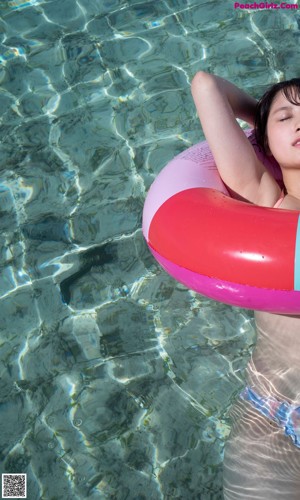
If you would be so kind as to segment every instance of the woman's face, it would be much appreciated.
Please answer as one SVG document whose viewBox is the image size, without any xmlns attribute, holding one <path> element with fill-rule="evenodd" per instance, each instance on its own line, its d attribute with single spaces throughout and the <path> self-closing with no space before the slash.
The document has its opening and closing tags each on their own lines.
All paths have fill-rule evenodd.
<svg viewBox="0 0 300 500">
<path fill-rule="evenodd" d="M 300 101 L 299 106 L 291 103 L 287 100 L 283 93 L 279 92 L 275 97 L 271 106 L 267 124 L 267 131 L 268 145 L 271 152 L 282 168 L 300 168 Z"/>
</svg>

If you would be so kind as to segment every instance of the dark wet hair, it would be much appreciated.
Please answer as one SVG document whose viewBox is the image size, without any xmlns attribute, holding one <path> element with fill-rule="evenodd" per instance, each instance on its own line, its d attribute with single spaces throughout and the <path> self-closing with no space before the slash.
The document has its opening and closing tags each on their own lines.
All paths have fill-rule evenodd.
<svg viewBox="0 0 300 500">
<path fill-rule="evenodd" d="M 296 105 L 300 105 L 300 78 L 295 78 L 290 80 L 281 82 L 275 84 L 269 89 L 265 93 L 259 101 L 257 105 L 255 119 L 255 137 L 258 144 L 266 155 L 268 150 L 267 123 L 271 106 L 276 96 L 281 91 L 289 102 Z"/>
</svg>

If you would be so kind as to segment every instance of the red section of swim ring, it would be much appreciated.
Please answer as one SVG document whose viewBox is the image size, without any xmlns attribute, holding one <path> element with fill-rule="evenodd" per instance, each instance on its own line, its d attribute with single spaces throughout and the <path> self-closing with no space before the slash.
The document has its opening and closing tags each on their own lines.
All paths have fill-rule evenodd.
<svg viewBox="0 0 300 500">
<path fill-rule="evenodd" d="M 293 211 L 270 209 L 260 207 L 234 200 L 212 189 L 194 188 L 176 194 L 164 203 L 156 213 L 150 225 L 149 238 L 149 245 L 163 256 L 180 266 L 204 275 L 251 286 L 283 290 L 294 290 L 294 260 L 298 213 Z"/>
</svg>

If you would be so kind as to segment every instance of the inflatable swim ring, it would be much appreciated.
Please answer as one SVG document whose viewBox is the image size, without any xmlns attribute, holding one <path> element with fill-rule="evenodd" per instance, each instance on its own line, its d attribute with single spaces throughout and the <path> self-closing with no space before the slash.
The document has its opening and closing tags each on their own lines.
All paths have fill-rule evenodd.
<svg viewBox="0 0 300 500">
<path fill-rule="evenodd" d="M 300 245 L 299 212 L 261 207 L 232 198 L 220 178 L 207 142 L 203 142 L 188 149 L 174 158 L 161 172 L 151 187 L 145 203 L 143 215 L 143 234 L 154 257 L 169 274 L 189 288 L 211 298 L 231 305 L 276 313 L 300 314 Z M 255 149 L 256 153 L 278 182 L 282 182 L 280 168 L 274 159 L 262 155 L 255 143 L 254 137 L 250 130 L 245 133 Z"/>
</svg>

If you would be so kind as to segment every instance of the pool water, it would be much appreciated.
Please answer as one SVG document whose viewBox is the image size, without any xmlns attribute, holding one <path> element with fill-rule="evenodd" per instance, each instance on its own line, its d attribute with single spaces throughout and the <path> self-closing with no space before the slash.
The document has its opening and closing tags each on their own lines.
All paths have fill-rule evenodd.
<svg viewBox="0 0 300 500">
<path fill-rule="evenodd" d="M 190 80 L 199 68 L 227 77 L 257 97 L 272 82 L 295 76 L 298 67 L 299 15 L 296 10 L 234 10 L 234 2 L 193 0 L 128 1 L 116 0 L 30 0 L 1 1 L 0 89 L 1 117 L 1 180 L 0 184 L 1 236 L 0 325 L 1 357 L 1 473 L 27 473 L 29 499 L 63 499 L 154 499 L 222 499 L 222 464 L 224 443 L 230 432 L 229 408 L 243 385 L 243 371 L 255 342 L 252 313 L 213 302 L 186 289 L 164 273 L 150 255 L 140 231 L 144 198 L 157 173 L 176 154 L 203 138 L 190 93 Z"/>
</svg>

